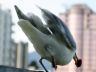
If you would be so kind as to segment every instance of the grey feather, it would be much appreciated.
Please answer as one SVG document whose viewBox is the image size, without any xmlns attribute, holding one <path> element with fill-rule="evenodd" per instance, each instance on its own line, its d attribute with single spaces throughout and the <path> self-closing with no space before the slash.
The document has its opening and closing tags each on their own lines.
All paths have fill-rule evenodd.
<svg viewBox="0 0 96 72">
<path fill-rule="evenodd" d="M 57 39 L 62 41 L 63 39 L 63 43 L 65 43 L 68 48 L 76 48 L 76 45 L 74 40 L 69 30 L 65 24 L 56 16 L 47 10 L 40 8 L 41 12 L 42 10 L 43 16 L 48 25 L 49 29 L 53 32 L 54 36 L 56 36 L 56 40 Z"/>
<path fill-rule="evenodd" d="M 31 24 L 42 32 L 48 35 L 50 35 L 51 34 L 49 30 L 48 31 L 47 27 L 45 27 L 40 18 L 33 14 L 31 14 L 33 15 L 29 17 L 24 15 L 22 11 L 21 13 L 21 11 L 16 5 L 15 8 L 19 19 L 21 19 L 28 20 Z"/>
</svg>

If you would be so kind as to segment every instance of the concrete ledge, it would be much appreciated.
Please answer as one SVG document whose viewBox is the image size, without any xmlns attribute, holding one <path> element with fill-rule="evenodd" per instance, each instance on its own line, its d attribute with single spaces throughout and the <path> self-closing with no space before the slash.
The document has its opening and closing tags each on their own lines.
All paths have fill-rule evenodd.
<svg viewBox="0 0 96 72">
<path fill-rule="evenodd" d="M 12 67 L 6 66 L 0 66 L 0 72 L 45 72 L 43 71 L 38 71 L 40 70 L 37 71 L 24 69 Z"/>
</svg>

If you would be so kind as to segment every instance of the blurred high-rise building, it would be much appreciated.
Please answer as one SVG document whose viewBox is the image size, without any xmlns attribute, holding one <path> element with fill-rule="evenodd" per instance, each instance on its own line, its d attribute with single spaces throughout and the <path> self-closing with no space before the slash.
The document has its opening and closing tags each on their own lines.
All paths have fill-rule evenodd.
<svg viewBox="0 0 96 72">
<path fill-rule="evenodd" d="M 27 66 L 27 61 L 28 57 L 27 59 L 28 55 L 27 57 L 28 51 L 27 52 L 28 47 L 28 43 L 22 43 L 24 42 L 17 43 L 11 38 L 12 32 L 13 34 L 12 28 L 13 22 L 12 24 L 12 19 L 10 10 L 3 10 L 0 6 L 0 65 L 10 66 L 20 68 L 27 68 L 28 64 Z"/>
<path fill-rule="evenodd" d="M 2 10 L 1 6 L 0 8 L 0 65 L 10 65 L 11 61 L 10 58 L 12 57 L 10 55 L 11 51 L 10 53 L 12 39 L 11 38 L 12 29 L 11 31 L 12 21 L 11 14 L 10 10 Z"/>
<path fill-rule="evenodd" d="M 28 43 L 20 42 L 16 44 L 16 52 L 17 50 L 16 57 L 16 67 L 19 68 L 26 68 L 24 69 L 28 68 Z"/>
<path fill-rule="evenodd" d="M 80 70 L 79 72 L 96 72 L 96 12 L 92 11 L 87 5 L 83 4 L 78 4 L 74 5 L 69 9 L 65 12 L 64 13 L 60 13 L 60 17 L 68 27 L 70 30 L 76 42 L 77 46 L 77 51 L 76 51 L 79 58 L 81 58 L 83 62 L 81 68 L 78 68 L 77 71 L 78 72 L 78 70 Z M 71 72 L 76 70 L 75 65 L 73 60 L 68 66 L 62 67 L 61 66 L 62 71 L 60 71 L 61 72 Z M 59 72 L 59 71 L 61 69 L 58 69 L 58 71 Z"/>
</svg>

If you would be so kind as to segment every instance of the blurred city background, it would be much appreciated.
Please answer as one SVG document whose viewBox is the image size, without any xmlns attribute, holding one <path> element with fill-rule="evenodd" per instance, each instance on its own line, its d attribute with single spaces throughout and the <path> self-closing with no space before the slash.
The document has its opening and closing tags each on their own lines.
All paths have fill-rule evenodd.
<svg viewBox="0 0 96 72">
<path fill-rule="evenodd" d="M 39 63 L 40 56 L 38 54 L 34 49 L 33 45 L 32 45 L 23 32 L 16 22 L 18 22 L 18 18 L 14 8 L 14 5 L 17 5 L 25 14 L 29 15 L 32 13 L 30 12 L 37 14 L 39 17 L 40 15 L 40 10 L 39 12 L 35 5 L 38 5 L 43 8 L 47 9 L 52 12 L 56 15 L 67 25 L 71 32 L 76 42 L 77 46 L 77 53 L 78 57 L 82 59 L 83 62 L 81 67 L 80 68 L 76 68 L 76 67 L 73 60 L 67 65 L 65 66 L 58 66 L 58 68 L 56 72 L 96 72 L 96 7 L 96 1 L 94 0 L 73 0 L 0 0 L 0 65 L 4 65 L 18 68 L 22 68 L 34 70 L 37 69 L 42 69 L 41 65 Z M 50 62 L 44 61 L 45 66 L 50 70 L 52 70 Z"/>
</svg>

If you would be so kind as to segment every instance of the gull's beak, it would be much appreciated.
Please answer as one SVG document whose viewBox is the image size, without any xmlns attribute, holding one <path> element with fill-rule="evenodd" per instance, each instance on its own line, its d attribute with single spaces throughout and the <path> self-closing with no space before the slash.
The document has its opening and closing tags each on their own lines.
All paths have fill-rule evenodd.
<svg viewBox="0 0 96 72">
<path fill-rule="evenodd" d="M 82 60 L 80 58 L 79 60 L 77 56 L 75 52 L 75 56 L 73 58 L 75 62 L 76 67 L 80 67 L 82 64 Z"/>
<path fill-rule="evenodd" d="M 21 12 L 21 11 L 16 5 L 14 6 L 18 17 L 20 19 L 28 20 L 28 17 L 23 14 L 23 12 Z"/>
</svg>

